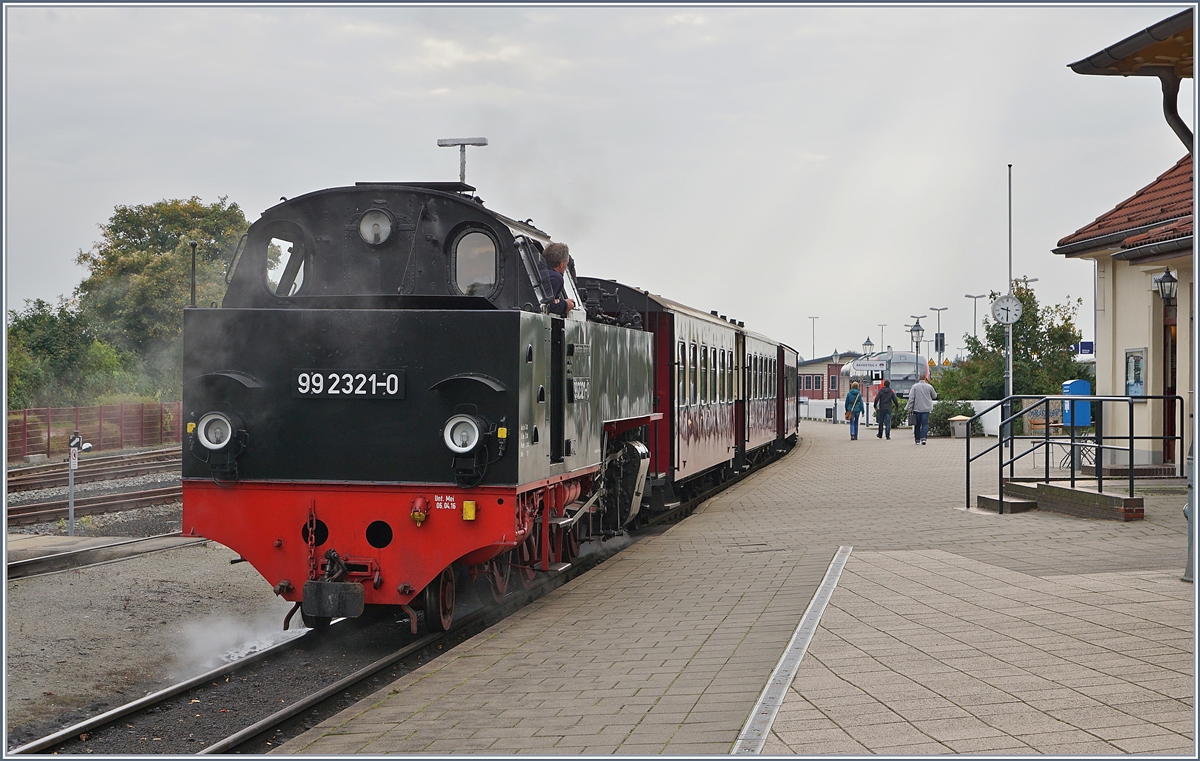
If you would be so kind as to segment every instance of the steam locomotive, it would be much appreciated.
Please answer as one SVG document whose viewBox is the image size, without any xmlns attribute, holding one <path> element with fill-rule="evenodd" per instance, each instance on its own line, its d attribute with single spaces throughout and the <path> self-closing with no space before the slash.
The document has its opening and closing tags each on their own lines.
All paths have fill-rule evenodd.
<svg viewBox="0 0 1200 761">
<path fill-rule="evenodd" d="M 430 631 L 447 630 L 454 617 L 456 590 L 469 577 L 500 599 L 513 587 L 568 568 L 584 541 L 610 537 L 671 510 L 789 449 L 796 439 L 796 351 L 734 322 L 613 281 L 564 275 L 564 292 L 576 306 L 563 317 L 548 312 L 553 297 L 540 262 L 550 237 L 535 227 L 489 210 L 470 185 L 453 183 L 366 183 L 322 190 L 283 201 L 251 225 L 229 264 L 227 291 L 219 307 L 184 310 L 184 534 L 211 538 L 241 555 L 289 602 L 309 627 L 322 627 L 335 617 L 361 615 L 367 605 L 401 606 L 416 632 L 419 608 Z"/>
</svg>

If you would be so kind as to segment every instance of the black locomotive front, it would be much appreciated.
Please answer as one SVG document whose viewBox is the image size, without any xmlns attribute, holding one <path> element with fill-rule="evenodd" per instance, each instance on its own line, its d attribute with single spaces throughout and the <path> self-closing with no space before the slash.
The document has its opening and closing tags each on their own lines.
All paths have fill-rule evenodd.
<svg viewBox="0 0 1200 761">
<path fill-rule="evenodd" d="M 429 184 L 363 184 L 314 192 L 274 206 L 252 225 L 232 264 L 229 287 L 220 308 L 185 310 L 185 386 L 184 532 L 218 540 L 244 557 L 287 599 L 302 602 L 310 620 L 355 614 L 370 603 L 406 605 L 425 589 L 426 619 L 447 626 L 453 612 L 454 563 L 484 572 L 501 595 L 515 572 L 522 579 L 565 558 L 570 541 L 567 508 L 600 483 L 608 437 L 650 420 L 652 359 L 649 334 L 619 326 L 588 323 L 582 308 L 560 318 L 542 309 L 549 296 L 539 262 L 548 235 L 486 209 L 464 184 Z"/>
</svg>

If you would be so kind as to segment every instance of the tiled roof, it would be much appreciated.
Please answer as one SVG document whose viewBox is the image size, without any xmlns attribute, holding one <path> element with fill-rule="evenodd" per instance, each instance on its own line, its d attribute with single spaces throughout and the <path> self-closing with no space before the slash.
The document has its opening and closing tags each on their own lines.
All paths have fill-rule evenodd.
<svg viewBox="0 0 1200 761">
<path fill-rule="evenodd" d="M 1110 248 L 1119 242 L 1122 249 L 1192 235 L 1193 227 L 1193 167 L 1191 155 L 1185 155 L 1177 164 L 1154 181 L 1091 223 L 1059 241 L 1056 253 L 1069 253 L 1058 249 L 1069 246 L 1078 251 L 1087 247 L 1077 245 L 1093 239 L 1108 239 L 1096 241 L 1098 247 L 1103 244 Z M 1132 234 L 1128 237 L 1122 238 L 1117 235 L 1127 230 Z"/>
</svg>

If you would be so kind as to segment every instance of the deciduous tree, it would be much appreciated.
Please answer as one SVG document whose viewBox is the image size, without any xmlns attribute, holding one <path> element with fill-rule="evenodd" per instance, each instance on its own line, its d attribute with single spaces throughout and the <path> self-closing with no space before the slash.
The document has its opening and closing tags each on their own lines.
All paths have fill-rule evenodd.
<svg viewBox="0 0 1200 761">
<path fill-rule="evenodd" d="M 1060 394 L 1063 381 L 1082 378 L 1092 380 L 1092 370 L 1076 360 L 1075 346 L 1082 336 L 1074 323 L 1082 300 L 1050 306 L 1040 306 L 1033 289 L 1015 280 L 1013 294 L 1022 302 L 1024 316 L 1013 325 L 1013 390 L 1015 394 Z M 934 383 L 941 398 L 953 400 L 974 399 L 1003 399 L 1004 393 L 1006 326 L 985 317 L 983 336 L 964 335 L 969 357 L 935 377 Z M 989 302 L 998 297 L 999 293 L 991 292 Z"/>
</svg>

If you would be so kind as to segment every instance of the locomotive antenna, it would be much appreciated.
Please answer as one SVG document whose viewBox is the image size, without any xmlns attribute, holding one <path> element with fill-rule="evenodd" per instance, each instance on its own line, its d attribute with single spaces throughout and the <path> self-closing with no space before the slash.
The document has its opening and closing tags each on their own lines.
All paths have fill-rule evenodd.
<svg viewBox="0 0 1200 761">
<path fill-rule="evenodd" d="M 458 138 L 438 139 L 436 144 L 440 147 L 452 147 L 457 146 L 460 150 L 460 182 L 465 184 L 466 158 L 466 146 L 488 146 L 488 138 L 480 137 L 475 138 Z"/>
</svg>

